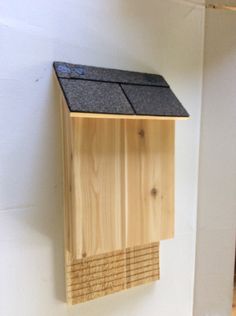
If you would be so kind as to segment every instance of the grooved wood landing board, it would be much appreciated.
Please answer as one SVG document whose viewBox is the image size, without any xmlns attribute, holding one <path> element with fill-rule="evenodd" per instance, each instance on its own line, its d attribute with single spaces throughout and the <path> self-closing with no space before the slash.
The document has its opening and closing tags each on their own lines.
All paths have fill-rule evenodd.
<svg viewBox="0 0 236 316">
<path fill-rule="evenodd" d="M 92 256 L 155 242 L 173 237 L 174 229 L 174 121 L 135 120 L 117 120 L 86 118 L 71 118 L 67 106 L 64 101 L 63 108 L 64 170 L 64 182 L 65 226 L 66 250 L 73 259 L 80 259 Z"/>
<path fill-rule="evenodd" d="M 67 256 L 66 265 L 66 283 L 67 299 L 68 303 L 73 304 L 80 303 L 123 290 L 139 285 L 159 279 L 159 242 L 155 243 L 151 243 L 144 246 L 140 246 L 95 256 L 78 260 L 71 260 Z"/>
</svg>

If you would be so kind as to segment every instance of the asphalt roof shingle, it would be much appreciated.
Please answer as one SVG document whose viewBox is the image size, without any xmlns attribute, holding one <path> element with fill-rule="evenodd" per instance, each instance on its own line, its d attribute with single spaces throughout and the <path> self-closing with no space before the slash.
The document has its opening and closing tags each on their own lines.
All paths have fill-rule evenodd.
<svg viewBox="0 0 236 316">
<path fill-rule="evenodd" d="M 181 117 L 188 117 L 189 115 L 172 91 L 163 77 L 159 75 L 96 67 L 72 64 L 61 62 L 54 62 L 54 68 L 69 108 L 71 112 L 114 114 L 123 114 L 127 115 Z"/>
</svg>

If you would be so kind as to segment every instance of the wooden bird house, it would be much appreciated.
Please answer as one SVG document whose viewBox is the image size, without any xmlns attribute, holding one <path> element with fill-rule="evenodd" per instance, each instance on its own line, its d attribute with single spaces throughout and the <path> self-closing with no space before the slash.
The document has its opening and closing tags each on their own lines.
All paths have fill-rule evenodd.
<svg viewBox="0 0 236 316">
<path fill-rule="evenodd" d="M 175 120 L 187 118 L 188 114 L 171 90 L 169 86 L 162 76 L 158 75 L 55 62 L 54 67 L 62 93 L 61 101 L 63 141 L 65 234 L 65 257 L 67 302 L 73 304 L 84 302 L 108 294 L 159 279 L 159 241 L 174 237 L 174 154 Z"/>
</svg>

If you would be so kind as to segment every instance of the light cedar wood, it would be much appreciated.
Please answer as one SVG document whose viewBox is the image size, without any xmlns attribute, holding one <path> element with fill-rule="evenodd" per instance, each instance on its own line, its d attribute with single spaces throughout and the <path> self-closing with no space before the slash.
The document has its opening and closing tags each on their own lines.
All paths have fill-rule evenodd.
<svg viewBox="0 0 236 316">
<path fill-rule="evenodd" d="M 71 118 L 72 132 L 72 157 L 73 181 L 75 205 L 72 212 L 76 246 L 75 251 L 75 257 L 78 258 L 89 256 L 125 248 L 125 222 L 124 177 L 124 151 L 123 122 L 119 120 L 114 121 L 102 119 Z"/>
<path fill-rule="evenodd" d="M 166 121 L 172 120 L 170 121 L 181 120 L 186 120 L 191 119 L 188 117 L 162 116 L 158 116 L 138 115 L 131 115 L 113 114 L 97 113 L 77 112 L 70 112 L 70 117 L 81 118 L 92 118 L 103 119 L 101 118 L 108 119 L 116 119 L 135 120 L 139 119 L 144 120 L 162 120 Z"/>
<path fill-rule="evenodd" d="M 173 238 L 174 232 L 174 135 L 175 125 L 174 121 L 151 121 L 137 120 L 135 121 L 125 121 L 125 158 L 126 214 L 126 246 L 131 247 L 135 245 L 140 245 L 169 238 Z"/>
<path fill-rule="evenodd" d="M 123 197 L 124 188 L 122 179 L 124 178 L 123 158 L 124 146 L 122 134 L 123 130 L 121 121 L 77 119 L 69 119 L 69 113 L 66 105 L 63 101 L 64 164 L 64 198 L 65 220 L 68 231 L 66 229 L 66 242 L 71 254 L 75 258 L 80 258 L 125 248 L 124 198 Z"/>
<path fill-rule="evenodd" d="M 72 147 L 71 140 L 72 142 L 71 120 L 69 116 L 69 112 L 67 107 L 64 102 L 64 98 L 61 98 L 61 111 L 62 133 L 62 143 L 63 175 L 63 193 L 64 215 L 64 235 L 65 251 L 66 263 L 72 259 L 73 248 L 76 248 L 74 244 L 75 239 L 74 237 L 73 228 L 72 221 L 73 223 L 72 215 L 72 211 L 74 204 L 73 195 L 74 197 L 74 192 L 72 192 L 72 181 L 73 183 L 71 160 L 72 151 Z"/>
<path fill-rule="evenodd" d="M 142 121 L 93 119 L 85 118 L 72 118 L 64 99 L 62 97 L 62 121 L 63 143 L 65 242 L 65 265 L 67 302 L 71 304 L 79 303 L 159 279 L 159 238 L 168 238 L 173 236 L 173 215 L 174 209 L 170 207 L 173 202 L 173 170 L 174 148 L 173 144 L 174 132 L 174 121 Z M 171 208 L 165 210 L 166 205 Z"/>
<path fill-rule="evenodd" d="M 65 102 L 63 102 L 64 160 L 64 177 L 66 220 L 69 228 L 66 232 L 67 243 L 71 255 L 76 259 L 149 243 L 173 237 L 174 229 L 174 121 L 115 120 L 78 118 L 71 118 Z"/>
<path fill-rule="evenodd" d="M 159 242 L 147 244 L 149 245 L 135 247 L 108 253 L 78 260 L 68 261 L 66 267 L 66 290 L 68 303 L 73 304 L 80 303 L 123 290 L 139 285 L 154 281 L 159 279 Z"/>
<path fill-rule="evenodd" d="M 222 10 L 231 11 L 235 11 L 236 13 L 236 6 L 227 5 L 221 4 L 223 5 L 219 4 L 209 4 L 205 6 L 207 7 L 205 8 L 210 9 Z"/>
</svg>

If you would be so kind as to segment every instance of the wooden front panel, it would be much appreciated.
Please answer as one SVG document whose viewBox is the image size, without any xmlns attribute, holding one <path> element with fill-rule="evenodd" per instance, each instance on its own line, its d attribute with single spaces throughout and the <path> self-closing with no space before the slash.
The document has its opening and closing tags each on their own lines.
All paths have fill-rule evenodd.
<svg viewBox="0 0 236 316">
<path fill-rule="evenodd" d="M 130 247 L 173 237 L 174 225 L 174 123 L 173 121 L 153 121 L 144 120 L 128 121 L 125 122 L 125 175 L 126 197 L 126 245 Z"/>
<path fill-rule="evenodd" d="M 80 258 L 125 248 L 125 232 L 124 175 L 124 151 L 123 122 L 119 120 L 114 121 L 102 119 L 72 118 L 72 155 L 73 181 L 72 185 L 74 192 L 75 203 L 72 211 L 73 217 L 73 226 L 75 242 L 75 257 Z"/>
<path fill-rule="evenodd" d="M 70 260 L 85 258 L 118 250 L 150 243 L 173 237 L 174 225 L 174 122 L 172 121 L 94 119 L 90 118 L 71 118 L 66 105 L 64 103 L 63 118 L 64 152 L 65 241 L 66 247 L 66 255 Z"/>
</svg>

